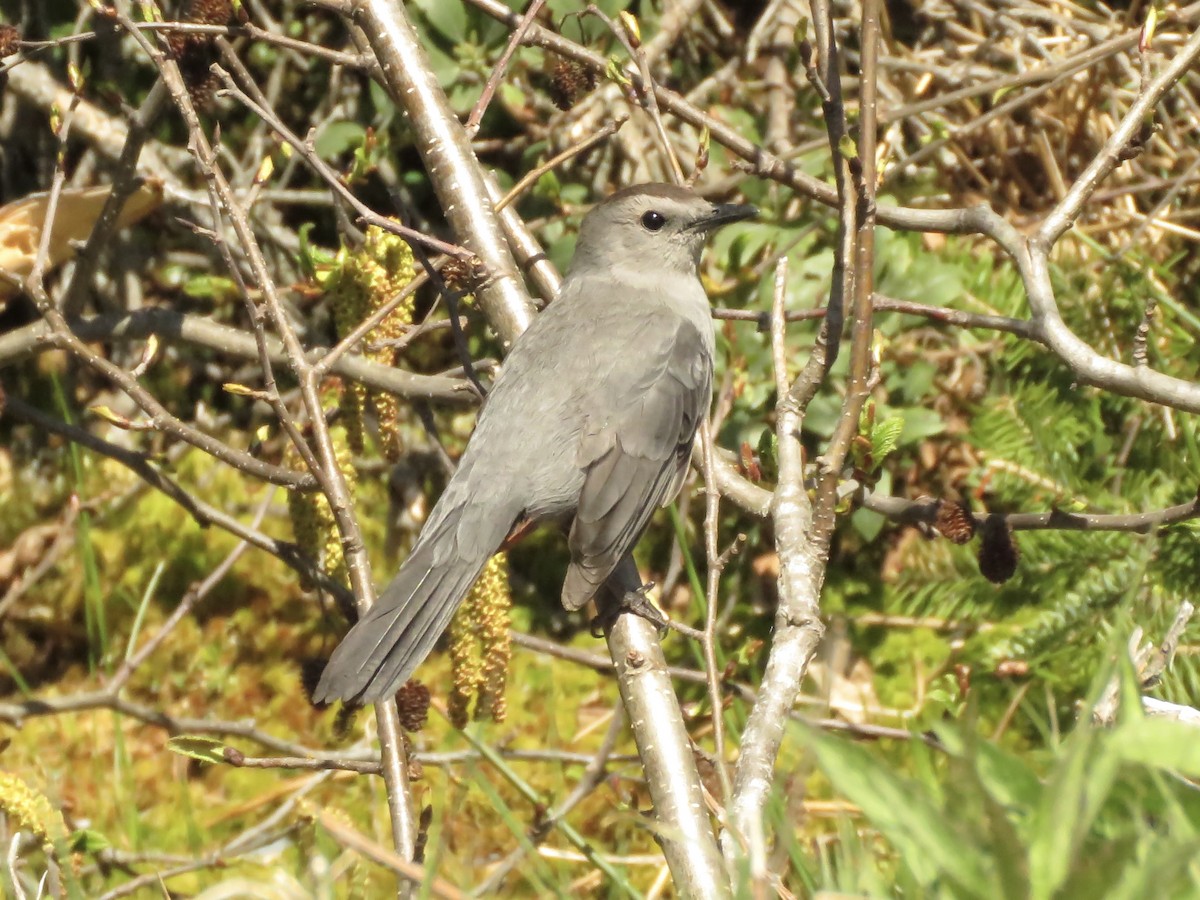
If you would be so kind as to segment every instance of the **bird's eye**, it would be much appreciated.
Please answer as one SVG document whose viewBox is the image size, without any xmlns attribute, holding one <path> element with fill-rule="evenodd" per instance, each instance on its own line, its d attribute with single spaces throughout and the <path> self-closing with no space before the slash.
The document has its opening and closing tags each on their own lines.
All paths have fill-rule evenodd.
<svg viewBox="0 0 1200 900">
<path fill-rule="evenodd" d="M 651 209 L 642 216 L 641 222 L 646 229 L 653 232 L 660 230 L 666 223 L 666 218 L 660 213 Z"/>
</svg>

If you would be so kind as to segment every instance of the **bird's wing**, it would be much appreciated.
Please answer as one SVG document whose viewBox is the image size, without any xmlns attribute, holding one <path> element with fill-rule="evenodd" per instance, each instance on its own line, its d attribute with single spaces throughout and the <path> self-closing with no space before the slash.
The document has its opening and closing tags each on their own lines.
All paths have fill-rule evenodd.
<svg viewBox="0 0 1200 900">
<path fill-rule="evenodd" d="M 639 349 L 637 359 L 629 361 L 638 374 L 605 386 L 605 410 L 591 412 L 581 440 L 579 460 L 585 479 L 570 536 L 571 562 L 563 588 L 562 602 L 567 609 L 577 609 L 595 594 L 619 561 L 633 547 L 655 509 L 669 502 L 679 490 L 687 470 L 691 447 L 701 417 L 707 413 L 711 395 L 712 362 L 708 343 L 693 324 L 674 319 L 648 355 Z M 617 365 L 615 372 L 630 368 Z M 636 343 L 645 341 L 644 333 Z"/>
</svg>

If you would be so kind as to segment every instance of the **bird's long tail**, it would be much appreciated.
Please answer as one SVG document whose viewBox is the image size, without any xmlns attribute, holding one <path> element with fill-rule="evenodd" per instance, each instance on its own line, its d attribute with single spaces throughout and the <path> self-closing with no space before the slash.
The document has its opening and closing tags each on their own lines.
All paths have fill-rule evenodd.
<svg viewBox="0 0 1200 900">
<path fill-rule="evenodd" d="M 392 694 L 429 654 L 482 569 L 503 540 L 509 524 L 502 516 L 465 504 L 434 510 L 412 552 L 365 616 L 351 629 L 333 654 L 314 693 L 314 702 L 327 702 L 338 699 L 366 704 Z"/>
</svg>

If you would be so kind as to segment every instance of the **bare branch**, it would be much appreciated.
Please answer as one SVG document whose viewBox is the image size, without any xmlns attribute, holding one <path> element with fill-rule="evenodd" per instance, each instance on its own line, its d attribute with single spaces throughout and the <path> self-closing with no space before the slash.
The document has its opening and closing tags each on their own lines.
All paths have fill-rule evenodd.
<svg viewBox="0 0 1200 900">
<path fill-rule="evenodd" d="M 978 527 L 989 517 L 998 517 L 1014 530 L 1021 531 L 1045 530 L 1126 532 L 1144 534 L 1151 533 L 1158 528 L 1200 517 L 1200 499 L 1187 502 L 1162 509 L 1128 514 L 1078 513 L 1056 509 L 1042 513 L 988 513 L 972 514 Z M 933 523 L 936 517 L 939 499 L 910 500 L 864 491 L 861 496 L 862 507 L 900 523 Z"/>
<path fill-rule="evenodd" d="M 824 631 L 820 618 L 819 599 L 825 573 L 825 561 L 811 537 L 814 512 L 804 482 L 803 451 L 799 441 L 804 409 L 792 401 L 788 383 L 783 310 L 788 267 L 786 256 L 777 263 L 772 318 L 772 356 L 777 391 L 776 426 L 779 482 L 770 500 L 776 535 L 776 547 L 780 557 L 779 604 L 775 619 L 775 634 L 758 695 L 743 733 L 723 846 L 727 859 L 734 860 L 745 850 L 741 844 L 762 831 L 761 821 L 773 781 L 774 766 L 786 722 L 802 679 Z"/>
<path fill-rule="evenodd" d="M 189 147 L 205 177 L 215 202 L 219 200 L 249 261 L 262 297 L 258 302 L 244 289 L 244 299 L 256 327 L 256 343 L 266 366 L 270 366 L 260 317 L 268 318 L 282 340 L 290 367 L 298 380 L 312 433 L 316 460 L 312 459 L 282 407 L 278 407 L 284 422 L 324 493 L 327 497 L 341 537 L 349 578 L 361 612 L 369 608 L 375 598 L 369 561 L 344 474 L 338 464 L 319 394 L 319 377 L 306 360 L 304 351 L 284 311 L 271 274 L 245 212 L 222 171 L 215 152 L 202 127 L 176 62 L 149 43 L 128 18 L 116 12 L 115 17 L 127 29 L 158 68 L 190 134 Z M 411 859 L 415 838 L 415 819 L 412 813 L 403 743 L 394 699 L 375 706 L 395 851 Z"/>
<path fill-rule="evenodd" d="M 421 885 L 434 896 L 448 900 L 467 900 L 467 896 L 442 879 L 428 875 L 423 866 L 412 862 L 377 844 L 344 823 L 342 819 L 313 807 L 309 813 L 333 839 L 344 846 L 393 871 L 398 875 L 412 883 Z"/>
<path fill-rule="evenodd" d="M 606 637 L 620 690 L 654 805 L 657 832 L 677 890 L 685 897 L 722 898 L 730 896 L 729 881 L 705 807 L 701 785 L 690 740 L 655 629 L 651 623 L 638 615 L 620 615 Z M 626 557 L 605 585 L 609 602 L 617 602 L 626 592 L 642 587 L 631 557 Z"/>
</svg>

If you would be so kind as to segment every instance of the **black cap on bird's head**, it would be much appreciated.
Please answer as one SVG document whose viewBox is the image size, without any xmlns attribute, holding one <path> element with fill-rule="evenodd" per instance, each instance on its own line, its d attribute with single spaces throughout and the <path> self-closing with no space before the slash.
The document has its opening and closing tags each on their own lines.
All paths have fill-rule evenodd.
<svg viewBox="0 0 1200 900">
<path fill-rule="evenodd" d="M 596 267 L 611 274 L 625 266 L 645 270 L 695 274 L 705 237 L 718 227 L 757 216 L 758 211 L 753 205 L 712 203 L 691 189 L 668 184 L 650 183 L 622 189 L 604 200 L 586 215 L 581 225 L 571 273 Z"/>
</svg>

